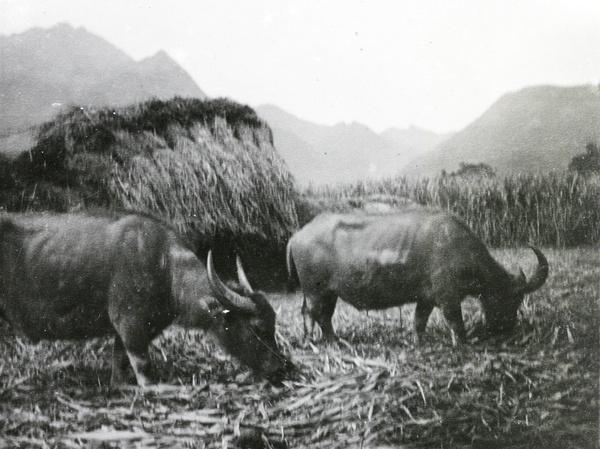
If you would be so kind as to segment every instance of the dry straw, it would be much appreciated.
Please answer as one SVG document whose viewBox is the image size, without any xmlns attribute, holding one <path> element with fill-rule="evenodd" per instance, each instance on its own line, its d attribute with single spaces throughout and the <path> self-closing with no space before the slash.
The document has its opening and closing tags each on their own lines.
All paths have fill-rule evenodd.
<svg viewBox="0 0 600 449">
<path fill-rule="evenodd" d="M 251 109 L 223 99 L 205 101 L 178 98 L 168 101 L 154 100 L 131 107 L 116 109 L 97 109 L 75 108 L 40 126 L 36 146 L 13 162 L 4 161 L 3 169 L 9 164 L 10 181 L 5 180 L 0 201 L 6 210 L 74 210 L 95 208 L 130 209 L 166 217 L 181 231 L 192 232 L 209 241 L 218 230 L 232 236 L 252 235 L 277 241 L 285 240 L 297 223 L 294 204 L 295 196 L 292 177 L 274 149 L 270 130 Z"/>
</svg>

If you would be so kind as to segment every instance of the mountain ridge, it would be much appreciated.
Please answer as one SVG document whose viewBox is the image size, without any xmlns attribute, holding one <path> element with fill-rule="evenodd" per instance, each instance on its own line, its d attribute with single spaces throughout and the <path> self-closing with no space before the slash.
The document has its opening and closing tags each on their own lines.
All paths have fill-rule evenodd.
<svg viewBox="0 0 600 449">
<path fill-rule="evenodd" d="M 439 144 L 431 151 L 414 159 L 401 172 L 424 176 L 438 175 L 443 170 L 450 172 L 456 170 L 460 163 L 484 163 L 491 166 L 498 174 L 532 173 L 566 169 L 572 157 L 585 151 L 586 144 L 600 142 L 600 96 L 598 86 L 588 85 L 562 87 L 547 85 L 539 85 L 524 88 L 504 95 L 489 108 L 477 119 L 465 128 Z"/>
<path fill-rule="evenodd" d="M 477 119 L 457 133 L 439 134 L 413 126 L 406 129 L 390 128 L 378 134 L 364 124 L 339 122 L 331 126 L 314 123 L 297 117 L 274 105 L 264 104 L 254 108 L 259 116 L 271 127 L 276 148 L 301 184 L 343 183 L 402 175 L 433 176 L 457 170 L 461 163 L 490 165 L 499 175 L 565 169 L 573 156 L 583 153 L 588 143 L 600 144 L 600 86 L 589 85 L 564 87 L 539 84 L 504 94 Z M 112 44 L 82 28 L 63 23 L 48 29 L 34 28 L 19 34 L 0 36 L 0 152 L 16 154 L 31 145 L 29 127 L 50 119 L 58 111 L 72 105 L 101 107 L 109 105 L 116 107 L 137 103 L 151 98 L 166 99 L 176 96 L 198 98 L 207 98 L 187 72 L 163 50 L 138 62 Z"/>
<path fill-rule="evenodd" d="M 376 133 L 366 125 L 356 122 L 349 123 L 339 122 L 331 126 L 313 123 L 299 118 L 277 106 L 269 104 L 254 107 L 258 115 L 269 124 L 272 129 L 276 148 L 290 167 L 291 171 L 302 184 L 346 183 L 358 180 L 378 179 L 396 175 L 403 164 L 408 163 L 411 156 L 429 149 L 428 144 L 422 142 L 415 136 L 412 146 L 408 148 L 388 137 Z M 397 131 L 412 134 L 417 128 Z M 435 133 L 423 131 L 431 139 Z"/>
<path fill-rule="evenodd" d="M 81 27 L 75 28 L 68 24 L 62 23 L 48 29 L 34 28 L 19 34 L 0 36 L 0 52 L 3 62 L 0 66 L 0 118 L 3 128 L 22 129 L 50 119 L 55 113 L 59 105 L 122 106 L 155 97 L 164 99 L 176 96 L 202 98 L 206 96 L 187 73 L 163 51 L 137 62 L 114 45 Z"/>
</svg>

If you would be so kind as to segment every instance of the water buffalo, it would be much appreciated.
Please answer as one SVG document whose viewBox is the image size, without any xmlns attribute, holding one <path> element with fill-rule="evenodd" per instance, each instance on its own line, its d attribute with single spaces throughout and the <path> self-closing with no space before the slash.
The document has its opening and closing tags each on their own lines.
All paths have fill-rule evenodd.
<svg viewBox="0 0 600 449">
<path fill-rule="evenodd" d="M 170 324 L 209 330 L 227 351 L 254 370 L 273 381 L 280 381 L 292 364 L 279 352 L 275 339 L 275 313 L 263 294 L 254 292 L 245 280 L 244 294 L 227 288 L 215 272 L 210 252 L 205 266 L 174 231 L 158 220 L 137 214 L 122 214 L 109 217 L 80 214 L 17 214 L 1 213 L 0 218 L 0 316 L 35 342 L 44 339 L 84 339 L 113 334 L 114 338 L 111 384 L 119 384 L 132 379 L 142 386 L 152 383 L 153 377 L 148 355 L 148 345 Z M 136 379 L 127 377 L 131 366 Z M 246 280 L 242 268 L 241 279 Z"/>
<path fill-rule="evenodd" d="M 338 297 L 360 309 L 382 309 L 409 303 L 416 303 L 414 326 L 416 342 L 423 333 L 434 306 L 440 307 L 458 340 L 465 340 L 466 336 L 461 310 L 461 302 L 467 295 L 479 297 L 486 316 L 486 326 L 491 331 L 498 332 L 510 330 L 516 324 L 517 310 L 526 294 L 542 286 L 548 275 L 548 262 L 540 250 L 532 247 L 538 260 L 537 270 L 528 282 L 522 271 L 516 276 L 510 274 L 494 260 L 484 245 L 464 223 L 449 214 L 430 211 L 424 208 L 413 207 L 399 212 L 380 215 L 323 214 L 316 217 L 292 237 L 287 246 L 287 265 L 290 276 L 297 276 L 304 293 L 303 313 L 305 337 L 312 337 L 315 321 L 320 325 L 325 339 L 336 339 L 331 320 Z"/>
</svg>

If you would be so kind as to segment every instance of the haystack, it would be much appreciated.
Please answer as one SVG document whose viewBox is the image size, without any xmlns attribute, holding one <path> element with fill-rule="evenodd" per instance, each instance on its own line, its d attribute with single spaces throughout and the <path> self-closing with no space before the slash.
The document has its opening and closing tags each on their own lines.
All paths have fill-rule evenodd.
<svg viewBox="0 0 600 449">
<path fill-rule="evenodd" d="M 75 107 L 39 127 L 35 147 L 13 161 L 0 161 L 0 206 L 7 210 L 54 210 L 127 209 L 160 216 L 191 238 L 201 256 L 211 247 L 229 259 L 236 249 L 246 254 L 246 259 L 269 259 L 281 251 L 292 230 L 297 227 L 293 178 L 273 147 L 272 134 L 267 125 L 258 118 L 252 109 L 224 99 L 205 100 L 175 98 L 169 101 L 154 100 L 126 108 L 110 109 L 92 109 Z M 269 267 L 280 265 L 272 261 L 266 263 Z"/>
</svg>

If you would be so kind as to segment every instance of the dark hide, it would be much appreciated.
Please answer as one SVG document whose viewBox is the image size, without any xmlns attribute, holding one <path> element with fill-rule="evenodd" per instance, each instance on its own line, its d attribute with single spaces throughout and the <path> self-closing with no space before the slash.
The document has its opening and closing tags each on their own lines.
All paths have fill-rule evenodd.
<svg viewBox="0 0 600 449">
<path fill-rule="evenodd" d="M 172 323 L 211 331 L 228 351 L 256 371 L 273 380 L 280 380 L 290 363 L 280 353 L 275 342 L 275 313 L 263 295 L 253 292 L 243 296 L 226 288 L 221 290 L 222 284 L 211 265 L 212 277 L 208 275 L 206 267 L 171 229 L 156 219 L 134 214 L 109 217 L 75 214 L 69 215 L 47 214 L 5 214 L 0 214 L 0 316 L 34 341 L 42 339 L 84 339 L 107 335 L 115 335 L 112 382 L 124 382 L 129 364 L 133 367 L 138 385 L 152 383 L 152 376 L 148 356 L 148 344 Z"/>
<path fill-rule="evenodd" d="M 303 311 L 306 337 L 312 336 L 315 321 L 319 324 L 325 338 L 336 339 L 330 320 L 338 297 L 360 309 L 381 309 L 416 302 L 415 329 L 417 339 L 424 331 L 430 314 L 435 306 L 440 308 L 459 340 L 464 340 L 466 335 L 461 312 L 461 302 L 467 295 L 479 297 L 486 315 L 487 326 L 492 332 L 510 330 L 516 322 L 517 310 L 525 294 L 539 288 L 548 276 L 548 261 L 538 249 L 533 248 L 539 262 L 538 269 L 528 283 L 522 273 L 518 276 L 511 275 L 494 260 L 482 242 L 459 219 L 444 213 L 435 213 L 414 207 L 404 212 L 379 215 L 321 214 L 292 237 L 287 248 L 288 270 L 291 278 L 297 276 L 304 293 Z"/>
</svg>

